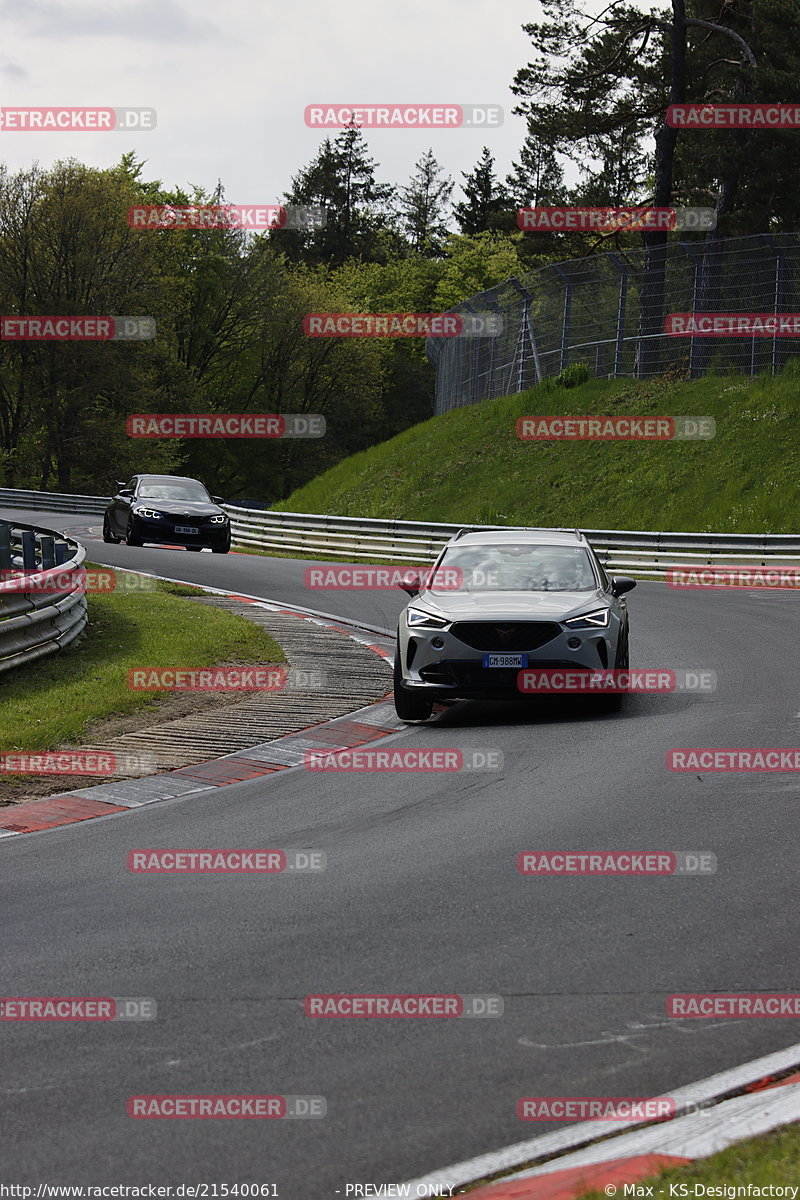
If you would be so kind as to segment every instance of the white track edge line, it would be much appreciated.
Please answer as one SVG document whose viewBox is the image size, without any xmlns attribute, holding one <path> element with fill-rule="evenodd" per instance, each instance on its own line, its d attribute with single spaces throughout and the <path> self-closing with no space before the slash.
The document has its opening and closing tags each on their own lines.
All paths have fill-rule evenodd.
<svg viewBox="0 0 800 1200">
<path fill-rule="evenodd" d="M 599 1122 L 591 1121 L 576 1124 L 565 1129 L 511 1145 L 435 1171 L 402 1184 L 402 1188 L 415 1189 L 420 1186 L 446 1182 L 451 1187 L 478 1182 L 489 1176 L 527 1164 L 540 1165 L 530 1161 L 547 1156 L 557 1158 L 570 1151 L 607 1137 L 610 1132 L 620 1133 L 639 1127 L 642 1122 L 630 1121 Z M 782 1050 L 716 1074 L 668 1093 L 675 1100 L 679 1115 L 682 1106 L 707 1101 L 766 1076 L 800 1065 L 800 1042 Z M 409 1189 L 405 1194 L 417 1194 Z"/>
</svg>

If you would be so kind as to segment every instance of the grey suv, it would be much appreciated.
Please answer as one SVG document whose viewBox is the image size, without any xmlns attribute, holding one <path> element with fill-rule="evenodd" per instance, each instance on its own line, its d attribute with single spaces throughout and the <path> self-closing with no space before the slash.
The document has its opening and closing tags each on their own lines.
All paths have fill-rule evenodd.
<svg viewBox="0 0 800 1200">
<path fill-rule="evenodd" d="M 636 586 L 633 578 L 608 577 L 581 531 L 519 528 L 458 534 L 448 542 L 427 577 L 403 586 L 413 598 L 400 616 L 394 666 L 394 699 L 398 717 L 404 721 L 424 721 L 431 715 L 433 702 L 448 698 L 523 698 L 517 679 L 524 668 L 629 669 L 628 613 L 624 594 Z M 611 710 L 621 707 L 622 692 L 602 696 L 600 705 Z"/>
</svg>

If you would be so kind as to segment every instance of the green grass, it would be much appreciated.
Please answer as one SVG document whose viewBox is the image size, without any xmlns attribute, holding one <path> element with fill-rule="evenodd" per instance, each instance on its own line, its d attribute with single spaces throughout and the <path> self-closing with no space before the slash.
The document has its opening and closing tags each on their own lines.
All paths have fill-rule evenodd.
<svg viewBox="0 0 800 1200">
<path fill-rule="evenodd" d="M 700 1184 L 710 1186 L 754 1184 L 760 1187 L 796 1185 L 800 1184 L 800 1124 L 793 1123 L 761 1136 L 742 1141 L 710 1157 L 684 1166 L 674 1167 L 640 1181 L 638 1187 L 653 1186 L 653 1200 L 661 1195 L 670 1196 L 670 1185 L 686 1185 L 686 1192 L 676 1186 L 674 1196 L 687 1198 L 704 1193 L 693 1190 Z M 582 1194 L 582 1200 L 608 1200 L 604 1191 L 592 1190 Z M 617 1189 L 617 1195 L 623 1200 L 625 1193 L 621 1183 Z M 724 1192 L 717 1192 L 718 1200 L 724 1197 Z M 627 1195 L 635 1195 L 636 1191 L 630 1190 Z"/>
<path fill-rule="evenodd" d="M 278 510 L 428 521 L 634 529 L 739 532 L 795 532 L 800 508 L 800 371 L 789 369 L 777 377 L 710 376 L 696 382 L 670 381 L 593 380 L 569 390 L 548 381 L 523 393 L 456 410 L 408 429 L 391 440 L 349 458 L 302 487 L 277 506 Z M 605 414 L 712 416 L 716 421 L 716 438 L 699 442 L 523 442 L 516 437 L 517 417 L 533 415 Z"/>
<path fill-rule="evenodd" d="M 158 582 L 165 591 L 178 596 L 200 596 L 209 595 L 202 588 L 170 581 L 166 580 L 159 580 Z"/>
<path fill-rule="evenodd" d="M 253 547 L 237 549 L 237 553 L 245 553 L 255 556 L 295 560 L 305 560 L 316 563 L 323 562 L 335 564 L 346 564 L 356 560 L 363 563 L 378 566 L 397 566 L 406 568 L 423 564 L 428 561 L 422 554 L 413 562 L 407 559 L 392 559 L 389 555 L 379 558 L 348 552 L 343 555 L 335 555 L 323 550 L 309 551 L 293 550 L 287 551 L 270 548 L 261 549 Z"/>
<path fill-rule="evenodd" d="M 158 709 L 157 693 L 131 691 L 127 685 L 127 670 L 135 666 L 196 669 L 222 662 L 285 662 L 285 655 L 277 643 L 260 626 L 217 608 L 197 604 L 188 598 L 184 587 L 159 581 L 155 591 L 88 595 L 90 621 L 87 633 L 78 645 L 4 677 L 0 691 L 0 752 L 46 750 L 67 743 L 79 743 L 91 722 L 116 715 L 123 716 Z"/>
</svg>

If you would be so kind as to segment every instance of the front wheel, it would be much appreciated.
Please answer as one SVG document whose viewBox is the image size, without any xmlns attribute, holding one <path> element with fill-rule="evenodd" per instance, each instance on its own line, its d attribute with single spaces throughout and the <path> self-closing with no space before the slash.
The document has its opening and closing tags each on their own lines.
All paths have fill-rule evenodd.
<svg viewBox="0 0 800 1200">
<path fill-rule="evenodd" d="M 621 711 L 626 692 L 611 693 L 598 698 L 599 711 L 604 712 L 617 712 Z M 627 629 L 624 635 L 624 639 L 618 646 L 614 664 L 614 670 L 619 671 L 629 671 L 629 637 Z"/>
<path fill-rule="evenodd" d="M 106 513 L 103 520 L 102 538 L 104 543 L 120 544 L 121 538 L 112 534 L 108 514 Z"/>
<path fill-rule="evenodd" d="M 395 652 L 393 678 L 394 704 L 398 718 L 404 722 L 419 722 L 427 720 L 432 715 L 433 701 L 425 695 L 417 695 L 403 687 L 400 663 L 400 648 L 398 643 Z"/>
<path fill-rule="evenodd" d="M 212 552 L 218 554 L 226 554 L 230 552 L 231 546 L 230 539 L 227 543 L 221 546 L 212 546 Z"/>
<path fill-rule="evenodd" d="M 133 523 L 131 519 L 129 519 L 126 532 L 126 542 L 127 546 L 139 547 L 143 546 L 143 541 L 134 534 L 133 529 Z"/>
</svg>

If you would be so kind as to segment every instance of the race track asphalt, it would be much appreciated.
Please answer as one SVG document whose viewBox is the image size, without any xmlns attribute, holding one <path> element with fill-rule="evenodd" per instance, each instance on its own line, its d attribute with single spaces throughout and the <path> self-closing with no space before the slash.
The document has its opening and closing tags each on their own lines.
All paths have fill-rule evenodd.
<svg viewBox="0 0 800 1200">
<path fill-rule="evenodd" d="M 665 1014 L 671 992 L 791 992 L 796 948 L 797 776 L 790 774 L 675 774 L 664 765 L 669 748 L 687 746 L 796 746 L 800 718 L 796 669 L 797 596 L 778 592 L 680 592 L 652 582 L 630 595 L 633 665 L 716 670 L 715 693 L 629 697 L 623 714 L 471 703 L 456 705 L 430 724 L 393 735 L 390 746 L 502 750 L 502 771 L 466 774 L 313 774 L 300 769 L 80 824 L 0 841 L 0 974 L 4 996 L 152 996 L 158 1002 L 158 1020 L 138 1023 L 2 1022 L 0 1182 L 88 1184 L 276 1183 L 281 1200 L 345 1197 L 347 1185 L 404 1180 L 555 1128 L 516 1119 L 520 1096 L 653 1096 L 798 1041 L 792 1020 L 674 1019 Z M 391 627 L 404 603 L 403 592 L 316 592 L 303 586 L 307 561 L 103 545 L 86 533 L 98 520 L 0 509 L 0 515 L 79 532 L 91 559 L 331 612 L 381 628 Z M 309 847 L 327 852 L 328 870 L 316 876 L 133 875 L 125 857 L 135 847 Z M 517 853 L 532 850 L 704 850 L 717 854 L 718 872 L 709 876 L 532 878 L 517 873 Z M 316 1020 L 304 1016 L 303 996 L 335 992 L 495 994 L 505 998 L 502 1019 Z M 322 1120 L 133 1121 L 125 1111 L 129 1095 L 162 1094 L 322 1094 L 329 1112 Z"/>
</svg>

